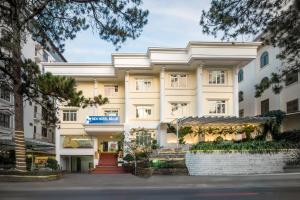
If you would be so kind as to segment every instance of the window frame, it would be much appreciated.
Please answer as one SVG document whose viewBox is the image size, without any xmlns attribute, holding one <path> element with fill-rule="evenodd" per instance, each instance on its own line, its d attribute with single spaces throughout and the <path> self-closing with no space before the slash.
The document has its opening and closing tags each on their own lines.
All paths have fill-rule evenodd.
<svg viewBox="0 0 300 200">
<path fill-rule="evenodd" d="M 143 92 L 148 91 L 150 91 L 152 88 L 152 83 L 153 83 L 152 79 L 148 78 L 137 78 L 135 81 L 135 91 Z M 149 87 L 146 87 L 145 83 L 147 82 L 151 83 L 149 85 Z M 139 87 L 139 83 L 142 83 L 141 87 L 140 85 Z"/>
<path fill-rule="evenodd" d="M 7 102 L 11 102 L 11 92 L 8 90 L 4 88 L 0 88 L 0 98 L 5 101 Z"/>
<path fill-rule="evenodd" d="M 119 110 L 117 109 L 104 109 L 103 114 L 104 112 L 104 116 L 119 116 Z M 112 113 L 114 112 L 115 110 L 117 115 L 108 115 L 106 114 L 107 112 Z"/>
<path fill-rule="evenodd" d="M 286 103 L 286 113 L 289 114 L 299 112 L 299 100 L 298 98 L 296 99 L 291 100 L 287 102 Z M 290 106 L 292 106 L 292 109 L 287 108 L 289 107 L 289 104 L 290 104 Z M 291 104 L 295 104 L 293 105 L 291 105 Z"/>
<path fill-rule="evenodd" d="M 147 105 L 137 105 L 136 108 L 136 119 L 151 119 L 153 115 L 153 106 Z M 139 111 L 138 110 L 140 109 L 144 109 L 144 111 L 142 112 L 144 112 L 142 116 L 139 115 Z M 150 114 L 146 115 L 144 114 L 147 113 L 147 110 L 150 110 Z"/>
<path fill-rule="evenodd" d="M 1 112 L 0 113 L 0 127 L 8 129 L 11 128 L 11 115 L 7 113 Z"/>
<path fill-rule="evenodd" d="M 170 76 L 170 87 L 173 88 L 188 88 L 188 74 L 184 73 L 171 73 Z M 177 84 L 174 84 L 175 83 Z"/>
<path fill-rule="evenodd" d="M 117 85 L 104 85 L 104 95 L 109 97 L 113 97 L 118 95 L 117 94 L 119 93 L 119 86 Z M 111 90 L 108 95 L 107 90 L 107 89 L 111 89 Z"/>
<path fill-rule="evenodd" d="M 223 99 L 218 99 L 220 100 L 208 100 L 209 112 L 210 115 L 226 115 L 227 113 L 227 101 Z M 212 103 L 215 102 L 215 105 L 214 106 L 215 112 L 211 112 L 211 108 L 213 107 Z M 224 112 L 218 112 L 218 110 L 224 110 Z M 218 106 L 222 105 L 221 106 L 221 107 Z M 222 107 L 223 104 L 223 109 Z"/>
<path fill-rule="evenodd" d="M 244 79 L 244 73 L 243 69 L 240 69 L 238 73 L 238 82 L 242 82 Z"/>
<path fill-rule="evenodd" d="M 268 51 L 265 51 L 261 54 L 260 59 L 260 68 L 262 68 L 268 65 L 269 65 L 269 55 Z"/>
<path fill-rule="evenodd" d="M 63 117 L 62 121 L 67 122 L 76 122 L 77 120 L 77 110 L 71 110 L 73 109 L 67 110 L 68 109 L 64 110 L 63 111 Z"/>
<path fill-rule="evenodd" d="M 188 110 L 189 102 L 169 102 L 171 109 L 171 114 L 172 116 L 175 115 L 173 116 L 184 116 L 188 115 Z M 181 105 L 177 107 L 177 108 L 178 109 L 173 111 L 173 105 L 174 107 L 176 103 L 177 105 L 179 104 Z M 186 111 L 185 109 L 186 113 L 185 114 L 183 109 L 185 106 Z M 182 113 L 178 113 L 177 115 L 176 114 L 175 112 L 177 111 L 177 112 L 181 112 Z M 182 109 L 181 111 L 179 110 Z M 173 114 L 172 113 L 175 113 Z"/>
<path fill-rule="evenodd" d="M 147 146 L 152 144 L 152 137 L 151 133 L 143 131 L 137 131 L 136 134 L 136 144 L 142 146 Z"/>
<path fill-rule="evenodd" d="M 292 83 L 297 83 L 298 81 L 298 72 L 289 72 L 291 73 L 287 73 L 285 76 L 285 80 L 286 78 L 285 82 L 285 86 L 288 86 L 294 84 Z M 288 81 L 288 78 L 290 78 L 290 81 Z"/>
<path fill-rule="evenodd" d="M 48 129 L 47 128 L 42 126 L 41 135 L 43 138 L 47 138 L 48 136 Z"/>
<path fill-rule="evenodd" d="M 239 91 L 238 96 L 238 98 L 239 102 L 243 102 L 244 100 L 244 92 L 243 91 Z"/>
<path fill-rule="evenodd" d="M 209 85 L 225 85 L 226 83 L 226 71 L 224 70 L 209 70 L 208 75 L 209 75 L 208 80 Z M 219 78 L 219 83 L 218 81 Z M 223 83 L 222 81 L 223 79 Z"/>
<path fill-rule="evenodd" d="M 268 99 L 262 100 L 260 103 L 261 111 L 261 115 L 263 115 L 269 112 L 270 110 L 270 104 L 269 97 Z M 266 105 L 263 106 L 264 102 L 265 103 L 268 102 Z M 264 108 L 266 107 L 267 104 L 269 106 L 267 106 L 268 108 L 269 109 Z"/>
<path fill-rule="evenodd" d="M 244 117 L 244 109 L 240 109 L 239 112 L 239 117 Z M 241 114 L 242 112 L 242 116 Z"/>
</svg>

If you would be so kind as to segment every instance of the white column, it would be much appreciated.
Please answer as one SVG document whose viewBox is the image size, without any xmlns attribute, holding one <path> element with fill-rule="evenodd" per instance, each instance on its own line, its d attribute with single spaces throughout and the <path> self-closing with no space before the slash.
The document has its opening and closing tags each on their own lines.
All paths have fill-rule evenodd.
<svg viewBox="0 0 300 200">
<path fill-rule="evenodd" d="M 56 126 L 55 131 L 55 149 L 56 159 L 59 165 L 61 166 L 61 162 L 60 155 L 61 147 L 60 142 L 61 144 L 60 140 L 60 136 L 59 127 Z"/>
<path fill-rule="evenodd" d="M 94 87 L 93 94 L 95 96 L 93 97 L 98 96 L 98 83 L 96 79 L 94 79 Z M 94 107 L 93 105 L 93 114 L 94 116 L 99 114 L 98 113 L 98 112 L 96 104 Z"/>
<path fill-rule="evenodd" d="M 160 122 L 163 122 L 164 121 L 165 105 L 165 68 L 162 68 L 160 72 Z"/>
<path fill-rule="evenodd" d="M 238 75 L 239 67 L 235 67 L 233 70 L 233 115 L 237 117 L 239 117 L 239 102 L 238 98 L 239 99 L 238 95 L 239 91 L 238 84 Z"/>
<path fill-rule="evenodd" d="M 203 115 L 203 95 L 202 84 L 203 86 L 202 78 L 202 74 L 203 64 L 201 64 L 197 67 L 196 72 L 196 77 L 197 81 L 196 84 L 197 82 L 196 89 L 196 103 L 197 113 L 196 113 L 198 117 L 202 117 Z"/>
<path fill-rule="evenodd" d="M 125 76 L 125 123 L 126 125 L 129 121 L 129 104 L 130 106 L 129 101 L 129 73 L 130 72 L 126 71 Z"/>
</svg>

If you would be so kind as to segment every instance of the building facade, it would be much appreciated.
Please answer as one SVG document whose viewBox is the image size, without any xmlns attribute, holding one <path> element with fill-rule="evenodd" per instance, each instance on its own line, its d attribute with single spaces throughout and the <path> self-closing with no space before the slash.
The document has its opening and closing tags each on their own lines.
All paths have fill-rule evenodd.
<svg viewBox="0 0 300 200">
<path fill-rule="evenodd" d="M 124 135 L 126 140 L 133 138 L 143 143 L 152 138 L 156 139 L 161 147 L 174 146 L 177 142 L 176 135 L 167 133 L 167 124 L 179 118 L 193 116 L 238 116 L 239 112 L 238 93 L 238 69 L 256 58 L 259 42 L 243 43 L 193 42 L 189 42 L 186 48 L 149 48 L 146 54 L 126 53 L 112 54 L 112 63 L 107 64 L 53 63 L 42 63 L 44 69 L 56 75 L 75 77 L 77 84 L 77 90 L 81 90 L 84 96 L 92 98 L 100 94 L 108 98 L 110 103 L 97 107 L 88 107 L 84 109 L 75 107 L 68 107 L 61 105 L 59 117 L 61 122 L 58 126 L 56 132 L 56 158 L 64 170 L 77 171 L 84 171 L 88 169 L 89 165 L 96 166 L 99 158 L 99 152 L 105 152 L 116 151 L 120 135 Z M 185 139 L 187 143 L 196 143 L 199 138 L 190 137 Z M 148 136 L 140 135 L 139 129 L 147 129 Z"/>
<path fill-rule="evenodd" d="M 273 92 L 271 87 L 264 91 L 261 97 L 255 98 L 255 85 L 266 79 L 270 78 L 272 73 L 279 73 L 282 69 L 282 61 L 275 57 L 280 53 L 280 48 L 275 48 L 271 46 L 262 46 L 258 48 L 257 58 L 240 69 L 239 74 L 239 89 L 240 99 L 239 97 L 240 116 L 254 116 L 266 113 L 266 112 L 274 110 L 280 110 L 286 113 L 282 126 L 282 131 L 299 130 L 300 126 L 299 120 L 300 116 L 299 105 L 300 107 L 300 84 L 299 79 L 300 77 L 299 72 L 293 72 L 284 77 L 285 81 L 281 84 L 283 88 L 278 95 Z"/>
</svg>

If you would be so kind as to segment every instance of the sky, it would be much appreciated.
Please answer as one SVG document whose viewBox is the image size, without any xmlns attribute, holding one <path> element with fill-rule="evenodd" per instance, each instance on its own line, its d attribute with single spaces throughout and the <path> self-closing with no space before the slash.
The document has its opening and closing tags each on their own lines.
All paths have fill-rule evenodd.
<svg viewBox="0 0 300 200">
<path fill-rule="evenodd" d="M 185 47 L 189 41 L 219 41 L 219 38 L 215 38 L 212 36 L 204 35 L 201 30 L 199 23 L 201 15 L 201 11 L 209 9 L 210 3 L 211 0 L 144 0 L 142 8 L 149 10 L 148 23 L 144 28 L 140 37 L 134 40 L 128 39 L 117 52 L 126 52 L 145 53 L 148 47 Z M 100 39 L 98 35 L 89 29 L 78 33 L 76 38 L 72 40 L 68 40 L 66 43 L 64 55 L 68 62 L 91 62 L 104 63 L 111 62 L 111 53 L 116 52 L 115 47 L 110 43 Z"/>
</svg>

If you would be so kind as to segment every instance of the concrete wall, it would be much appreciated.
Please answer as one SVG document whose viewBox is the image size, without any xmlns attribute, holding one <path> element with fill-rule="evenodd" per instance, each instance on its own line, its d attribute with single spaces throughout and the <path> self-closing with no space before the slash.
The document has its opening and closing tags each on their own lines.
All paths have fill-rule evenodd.
<svg viewBox="0 0 300 200">
<path fill-rule="evenodd" d="M 286 162 L 292 159 L 296 156 L 296 151 L 283 152 L 275 153 L 251 154 L 246 152 L 241 153 L 237 152 L 233 153 L 228 153 L 219 151 L 215 151 L 211 153 L 197 152 L 195 153 L 191 152 L 187 152 L 185 156 L 185 161 L 190 175 L 222 175 L 245 174 L 261 174 L 268 173 L 283 172 L 283 168 Z"/>
</svg>

